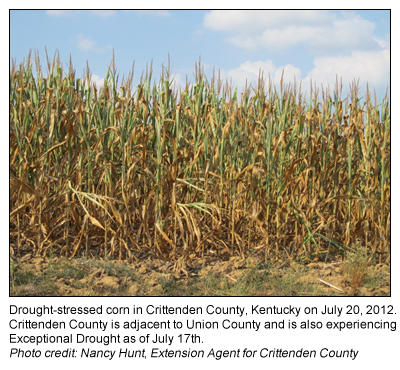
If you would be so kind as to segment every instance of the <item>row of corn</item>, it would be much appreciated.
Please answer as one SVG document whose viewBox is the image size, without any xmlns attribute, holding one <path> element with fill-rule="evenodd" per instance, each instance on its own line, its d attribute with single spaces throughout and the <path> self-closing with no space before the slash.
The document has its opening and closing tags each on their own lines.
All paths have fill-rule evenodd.
<svg viewBox="0 0 400 370">
<path fill-rule="evenodd" d="M 257 86 L 247 87 L 240 93 L 214 75 L 209 82 L 197 64 L 194 83 L 176 89 L 168 69 L 164 69 L 156 82 L 151 67 L 142 76 L 138 85 L 133 87 L 133 72 L 120 81 L 113 62 L 110 66 L 102 87 L 92 84 L 89 67 L 82 78 L 77 78 L 72 63 L 65 70 L 57 55 L 52 61 L 47 58 L 47 75 L 43 72 L 39 58 L 36 54 L 33 64 L 30 57 L 18 66 L 13 62 L 10 72 L 10 252 L 20 255 L 29 251 L 43 255 L 51 252 L 68 256 L 95 255 L 104 258 L 137 258 L 149 254 L 177 261 L 210 253 L 225 256 L 261 253 L 266 260 L 276 258 L 312 259 L 335 257 L 359 245 L 364 246 L 373 260 L 386 263 L 390 257 L 390 116 L 388 97 L 379 102 L 367 91 L 360 97 L 357 85 L 353 85 L 350 94 L 343 99 L 339 83 L 333 92 L 311 88 L 306 95 L 295 83 L 275 86 L 261 75 Z"/>
</svg>

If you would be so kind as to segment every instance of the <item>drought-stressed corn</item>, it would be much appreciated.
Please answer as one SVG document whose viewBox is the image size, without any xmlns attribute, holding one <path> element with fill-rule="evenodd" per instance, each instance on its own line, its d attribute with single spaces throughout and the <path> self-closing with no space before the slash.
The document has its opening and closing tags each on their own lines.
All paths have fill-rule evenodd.
<svg viewBox="0 0 400 370">
<path fill-rule="evenodd" d="M 251 250 L 263 253 L 264 258 L 320 258 L 344 253 L 362 244 L 376 261 L 385 262 L 390 258 L 390 114 L 388 98 L 378 103 L 368 92 L 361 99 L 355 84 L 347 97 L 342 98 L 339 84 L 332 93 L 311 88 L 306 97 L 296 85 L 282 83 L 278 88 L 260 76 L 258 86 L 246 88 L 241 94 L 215 77 L 208 82 L 199 64 L 196 69 L 195 83 L 186 85 L 181 92 L 174 88 L 168 69 L 164 69 L 158 82 L 153 82 L 150 67 L 135 88 L 132 73 L 121 82 L 112 62 L 101 89 L 92 84 L 89 67 L 84 78 L 77 78 L 72 63 L 66 71 L 56 56 L 52 62 L 47 57 L 48 71 L 45 77 L 36 54 L 34 64 L 29 58 L 18 66 L 12 65 L 10 73 L 10 228 L 11 252 L 20 255 L 30 251 L 42 255 L 52 251 L 68 256 L 85 254 L 108 258 L 138 258 L 146 252 L 170 259 L 183 266 L 186 258 L 211 253 L 246 256 Z"/>
</svg>

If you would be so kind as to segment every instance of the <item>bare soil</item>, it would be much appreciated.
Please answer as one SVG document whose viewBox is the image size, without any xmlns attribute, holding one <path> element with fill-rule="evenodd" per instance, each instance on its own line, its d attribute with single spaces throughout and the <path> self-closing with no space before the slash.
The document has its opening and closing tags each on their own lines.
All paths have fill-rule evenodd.
<svg viewBox="0 0 400 370">
<path fill-rule="evenodd" d="M 10 296 L 17 296 L 333 296 L 390 296 L 390 266 L 382 264 L 367 267 L 361 281 L 357 281 L 345 271 L 346 261 L 330 262 L 314 262 L 306 264 L 278 261 L 271 264 L 266 264 L 252 257 L 245 259 L 238 257 L 232 257 L 224 261 L 218 256 L 209 256 L 181 264 L 153 258 L 135 262 L 121 261 L 102 261 L 98 259 L 75 258 L 70 260 L 63 257 L 41 258 L 27 254 L 22 259 L 10 259 Z"/>
</svg>

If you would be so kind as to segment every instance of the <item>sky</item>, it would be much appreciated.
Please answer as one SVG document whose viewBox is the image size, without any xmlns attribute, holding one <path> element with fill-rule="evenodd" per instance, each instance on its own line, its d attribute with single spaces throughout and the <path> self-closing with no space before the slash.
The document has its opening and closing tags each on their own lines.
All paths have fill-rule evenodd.
<svg viewBox="0 0 400 370">
<path fill-rule="evenodd" d="M 153 63 L 153 77 L 157 80 L 169 57 L 173 78 L 179 87 L 187 80 L 194 82 L 195 63 L 200 59 L 206 76 L 211 77 L 214 69 L 241 91 L 246 83 L 256 84 L 261 70 L 264 76 L 278 85 L 283 74 L 285 83 L 296 81 L 306 92 L 310 84 L 333 90 L 337 77 L 342 79 L 344 95 L 353 81 L 359 80 L 361 94 L 365 93 L 367 82 L 371 90 L 375 89 L 379 98 L 383 98 L 390 83 L 390 11 L 377 10 L 169 10 L 13 10 L 10 14 L 10 62 L 15 59 L 18 64 L 26 59 L 30 50 L 36 50 L 40 56 L 42 67 L 47 72 L 45 47 L 50 57 L 58 50 L 66 69 L 71 58 L 78 77 L 82 77 L 88 62 L 94 83 L 101 85 L 114 53 L 116 67 L 121 79 L 128 76 L 134 62 L 134 83 L 138 81 L 148 64 Z"/>
</svg>

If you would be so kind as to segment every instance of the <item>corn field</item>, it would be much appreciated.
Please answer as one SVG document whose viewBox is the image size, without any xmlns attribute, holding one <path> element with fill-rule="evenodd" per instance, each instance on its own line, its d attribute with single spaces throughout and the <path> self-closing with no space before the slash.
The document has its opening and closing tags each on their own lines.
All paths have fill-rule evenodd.
<svg viewBox="0 0 400 370">
<path fill-rule="evenodd" d="M 10 252 L 19 256 L 29 252 L 42 256 L 51 253 L 72 257 L 81 255 L 135 260 L 149 254 L 178 263 L 211 253 L 223 256 L 246 256 L 250 253 L 259 253 L 265 260 L 284 259 L 320 259 L 341 255 L 357 246 L 364 246 L 375 262 L 388 262 L 390 258 L 390 112 L 388 97 L 380 101 L 368 91 L 361 98 L 356 83 L 344 99 L 339 82 L 333 92 L 312 88 L 305 95 L 295 83 L 275 85 L 261 75 L 257 87 L 248 86 L 241 93 L 215 75 L 208 81 L 200 65 L 196 64 L 194 83 L 175 90 L 168 67 L 154 80 L 151 66 L 142 76 L 138 85 L 133 87 L 133 71 L 120 81 L 113 60 L 101 88 L 92 83 L 89 66 L 81 79 L 77 78 L 72 63 L 65 70 L 57 54 L 52 61 L 47 57 L 47 75 L 43 72 L 39 55 L 18 65 L 14 62 L 10 69 Z"/>
</svg>

